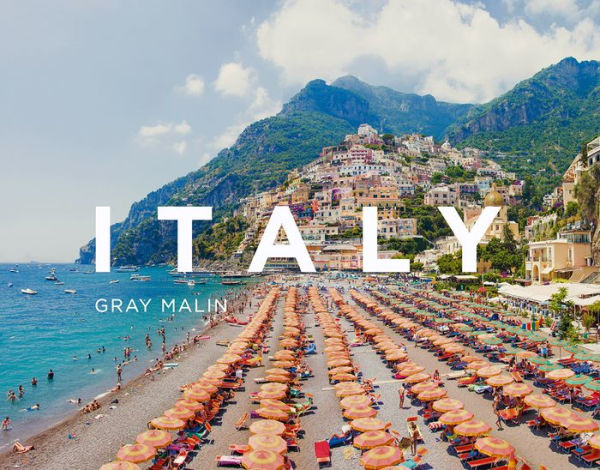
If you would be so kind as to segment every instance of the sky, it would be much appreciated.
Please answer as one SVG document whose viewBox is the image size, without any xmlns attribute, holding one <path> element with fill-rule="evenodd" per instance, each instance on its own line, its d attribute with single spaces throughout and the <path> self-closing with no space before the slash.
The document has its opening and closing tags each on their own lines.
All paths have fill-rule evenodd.
<svg viewBox="0 0 600 470">
<path fill-rule="evenodd" d="M 57 0 L 53 2 L 4 0 L 0 6 L 0 201 L 0 262 L 71 262 L 78 256 L 78 248 L 94 236 L 95 206 L 111 206 L 113 223 L 125 217 L 131 204 L 162 185 L 202 166 L 223 148 L 231 145 L 246 125 L 275 113 L 308 81 L 319 77 L 328 81 L 349 73 L 371 84 L 390 86 L 400 91 L 434 95 L 438 99 L 451 102 L 483 103 L 512 88 L 516 83 L 569 55 L 581 60 L 600 59 L 600 0 L 374 0 L 369 2 L 352 0 L 239 0 L 166 2 L 157 0 Z"/>
</svg>

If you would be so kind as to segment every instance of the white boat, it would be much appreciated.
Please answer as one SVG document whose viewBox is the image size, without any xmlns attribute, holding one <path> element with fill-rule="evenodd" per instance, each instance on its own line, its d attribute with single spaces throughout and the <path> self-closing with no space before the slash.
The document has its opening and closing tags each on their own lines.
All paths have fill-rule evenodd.
<svg viewBox="0 0 600 470">
<path fill-rule="evenodd" d="M 36 295 L 37 293 L 37 291 L 27 288 L 23 289 L 21 289 L 21 293 L 28 295 Z"/>
<path fill-rule="evenodd" d="M 125 265 L 120 267 L 115 271 L 122 273 L 131 272 L 138 272 L 140 268 L 138 266 L 130 265 Z"/>
<path fill-rule="evenodd" d="M 63 291 L 67 294 L 76 294 L 77 292 L 76 290 L 72 289 L 66 289 Z"/>
<path fill-rule="evenodd" d="M 109 284 L 114 284 L 119 283 L 119 280 L 111 280 L 110 279 Z"/>
</svg>

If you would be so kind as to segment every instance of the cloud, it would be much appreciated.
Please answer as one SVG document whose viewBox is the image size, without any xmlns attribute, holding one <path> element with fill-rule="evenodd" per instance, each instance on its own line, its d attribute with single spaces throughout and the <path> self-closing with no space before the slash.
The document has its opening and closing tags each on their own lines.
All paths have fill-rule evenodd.
<svg viewBox="0 0 600 470">
<path fill-rule="evenodd" d="M 254 77 L 254 73 L 253 69 L 244 67 L 241 63 L 235 62 L 231 62 L 221 65 L 218 76 L 215 82 L 215 89 L 220 93 L 227 96 L 233 96 L 242 97 L 247 95 L 251 89 L 251 87 Z"/>
<path fill-rule="evenodd" d="M 177 153 L 181 155 L 184 154 L 187 148 L 187 142 L 181 138 L 187 135 L 193 130 L 185 119 L 180 122 L 160 122 L 154 125 L 146 126 L 141 126 L 137 133 L 135 140 L 141 147 L 153 147 L 165 145 L 169 146 Z"/>
<path fill-rule="evenodd" d="M 184 85 L 177 87 L 178 90 L 190 96 L 197 97 L 202 95 L 204 91 L 205 85 L 204 80 L 199 76 L 195 74 L 191 74 L 186 77 Z"/>
<path fill-rule="evenodd" d="M 366 58 L 377 58 L 386 66 L 388 75 L 412 73 L 417 78 L 413 88 L 420 93 L 430 93 L 438 98 L 455 102 L 482 102 L 493 98 L 544 67 L 571 55 L 581 59 L 592 59 L 600 55 L 600 28 L 588 17 L 582 18 L 568 28 L 553 24 L 544 31 L 539 31 L 523 19 L 510 19 L 500 24 L 481 3 L 471 4 L 450 0 L 387 0 L 379 10 L 367 16 L 358 12 L 341 0 L 288 0 L 270 17 L 257 27 L 256 38 L 260 56 L 280 68 L 287 84 L 297 85 L 318 77 L 331 80 L 348 73 L 359 75 L 364 71 L 359 65 Z M 555 8 L 565 8 L 561 4 L 570 0 L 544 0 Z"/>
</svg>

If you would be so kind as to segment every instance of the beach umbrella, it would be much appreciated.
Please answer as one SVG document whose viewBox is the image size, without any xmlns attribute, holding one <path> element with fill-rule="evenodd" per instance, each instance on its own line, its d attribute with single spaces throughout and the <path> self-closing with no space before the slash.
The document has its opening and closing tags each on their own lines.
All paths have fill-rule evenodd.
<svg viewBox="0 0 600 470">
<path fill-rule="evenodd" d="M 514 382 L 514 380 L 511 376 L 503 374 L 504 375 L 499 375 L 493 376 L 489 378 L 486 380 L 486 384 L 491 386 L 494 387 L 503 387 L 510 384 Z"/>
<path fill-rule="evenodd" d="M 361 418 L 366 418 L 373 417 L 377 415 L 377 410 L 376 410 L 370 406 L 364 407 L 357 407 L 349 408 L 344 410 L 343 415 L 346 419 L 353 420 Z"/>
<path fill-rule="evenodd" d="M 554 425 L 558 425 L 562 423 L 573 414 L 571 411 L 566 408 L 558 406 L 551 407 L 545 408 L 540 411 L 540 414 L 544 420 Z"/>
<path fill-rule="evenodd" d="M 131 462 L 123 461 L 115 461 L 105 464 L 100 467 L 100 470 L 140 470 L 139 466 Z"/>
<path fill-rule="evenodd" d="M 368 431 L 360 434 L 354 437 L 353 443 L 354 447 L 361 449 L 371 449 L 377 447 L 391 444 L 394 439 L 392 435 L 385 431 L 381 430 L 374 431 Z"/>
<path fill-rule="evenodd" d="M 513 383 L 508 385 L 503 388 L 503 394 L 514 397 L 522 397 L 529 394 L 533 392 L 533 388 L 524 383 Z"/>
<path fill-rule="evenodd" d="M 256 410 L 256 414 L 263 418 L 282 421 L 286 421 L 289 417 L 289 410 L 285 411 L 279 408 L 265 408 L 261 407 Z"/>
<path fill-rule="evenodd" d="M 150 423 L 153 427 L 157 429 L 170 430 L 177 430 L 181 429 L 185 427 L 185 421 L 175 418 L 171 418 L 166 416 L 163 416 L 152 419 Z"/>
<path fill-rule="evenodd" d="M 565 380 L 565 384 L 573 386 L 580 386 L 584 385 L 592 380 L 592 378 L 586 375 L 580 374 L 569 378 Z"/>
<path fill-rule="evenodd" d="M 135 463 L 140 463 L 145 462 L 153 458 L 156 454 L 156 450 L 154 447 L 147 445 L 137 443 L 139 444 L 129 444 L 121 447 L 117 453 L 117 460 L 125 461 Z"/>
<path fill-rule="evenodd" d="M 268 420 L 258 420 L 250 425 L 249 429 L 252 434 L 263 434 L 282 435 L 285 431 L 285 425 L 279 421 L 266 419 Z"/>
<path fill-rule="evenodd" d="M 420 393 L 427 390 L 433 390 L 438 388 L 439 384 L 429 381 L 425 381 L 427 382 L 421 382 L 412 386 L 411 391 L 416 394 Z"/>
<path fill-rule="evenodd" d="M 578 433 L 582 433 L 593 432 L 597 431 L 599 427 L 595 420 L 589 417 L 585 416 L 581 416 L 573 413 L 570 417 L 568 417 L 565 421 L 561 423 L 568 431 Z"/>
<path fill-rule="evenodd" d="M 588 440 L 588 445 L 595 449 L 600 449 L 600 434 L 596 434 Z"/>
<path fill-rule="evenodd" d="M 514 454 L 514 448 L 505 440 L 489 436 L 483 437 L 477 439 L 474 446 L 477 450 L 483 454 L 491 457 L 504 458 L 508 457 Z"/>
<path fill-rule="evenodd" d="M 189 389 L 184 391 L 184 399 L 191 401 L 204 402 L 209 400 L 211 395 L 205 390 L 197 389 Z"/>
<path fill-rule="evenodd" d="M 575 372 L 571 369 L 565 368 L 560 368 L 562 369 L 557 369 L 549 372 L 546 376 L 548 378 L 552 380 L 565 380 L 574 376 Z"/>
<path fill-rule="evenodd" d="M 404 382 L 409 383 L 416 383 L 423 382 L 430 379 L 432 377 L 428 374 L 423 372 L 419 373 L 418 373 L 411 375 L 404 379 Z"/>
<path fill-rule="evenodd" d="M 441 388 L 436 389 L 428 390 L 421 392 L 417 395 L 417 399 L 422 402 L 439 400 L 447 395 L 447 391 Z"/>
<path fill-rule="evenodd" d="M 195 412 L 187 408 L 181 407 L 175 407 L 165 411 L 164 414 L 165 416 L 182 420 L 186 420 L 194 416 L 195 416 Z"/>
<path fill-rule="evenodd" d="M 556 406 L 556 401 L 551 398 L 547 395 L 541 394 L 530 394 L 525 396 L 524 400 L 525 404 L 533 408 L 541 409 L 542 408 L 548 408 Z"/>
<path fill-rule="evenodd" d="M 361 456 L 360 461 L 361 465 L 366 469 L 371 469 L 376 470 L 395 465 L 404 461 L 403 452 L 398 447 L 392 446 L 379 446 L 367 451 Z"/>
<path fill-rule="evenodd" d="M 487 366 L 485 367 L 479 368 L 477 371 L 477 375 L 484 378 L 488 378 L 496 376 L 501 374 L 503 370 L 499 367 L 495 366 Z"/>
<path fill-rule="evenodd" d="M 269 434 L 254 434 L 248 439 L 248 443 L 249 447 L 253 450 L 259 450 L 259 449 L 271 451 L 280 454 L 287 452 L 288 447 L 286 441 L 277 435 Z"/>
<path fill-rule="evenodd" d="M 450 411 L 441 415 L 438 421 L 444 424 L 449 425 L 454 425 L 471 420 L 473 418 L 474 414 L 466 410 L 462 409 Z"/>
<path fill-rule="evenodd" d="M 184 399 L 180 399 L 176 402 L 175 403 L 175 407 L 185 408 L 189 409 L 193 411 L 199 411 L 205 408 L 203 404 L 198 402 L 199 401 L 193 401 Z"/>
<path fill-rule="evenodd" d="M 447 398 L 443 398 L 436 401 L 432 405 L 433 409 L 438 412 L 443 413 L 460 409 L 464 408 L 464 404 L 460 401 L 455 399 Z"/>
<path fill-rule="evenodd" d="M 600 391 L 600 380 L 594 380 L 584 384 L 584 386 L 585 388 L 591 391 Z"/>
<path fill-rule="evenodd" d="M 162 430 L 154 429 L 156 430 L 148 430 L 141 433 L 136 437 L 136 442 L 140 444 L 144 444 L 156 448 L 162 448 L 168 446 L 173 440 L 173 438 L 169 432 Z"/>
<path fill-rule="evenodd" d="M 376 418 L 360 418 L 350 422 L 350 426 L 355 430 L 360 432 L 364 432 L 376 430 L 386 430 L 386 424 L 382 421 Z"/>
<path fill-rule="evenodd" d="M 459 424 L 454 428 L 454 432 L 459 435 L 469 437 L 483 436 L 488 434 L 491 430 L 491 426 L 483 421 L 473 419 Z"/>
<path fill-rule="evenodd" d="M 244 453 L 241 462 L 243 467 L 247 469 L 258 470 L 279 470 L 284 468 L 284 459 L 280 454 L 267 450 L 260 449 L 256 450 L 252 450 Z"/>
</svg>

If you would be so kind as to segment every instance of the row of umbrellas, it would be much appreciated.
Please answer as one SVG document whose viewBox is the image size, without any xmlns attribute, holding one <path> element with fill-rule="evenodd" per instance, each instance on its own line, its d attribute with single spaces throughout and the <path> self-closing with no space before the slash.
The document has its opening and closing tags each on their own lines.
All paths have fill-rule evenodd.
<svg viewBox="0 0 600 470">
<path fill-rule="evenodd" d="M 205 402 L 209 401 L 223 383 L 223 379 L 230 374 L 234 366 L 242 360 L 242 354 L 246 351 L 251 341 L 254 342 L 263 337 L 267 326 L 271 321 L 275 304 L 281 288 L 272 288 L 265 297 L 256 314 L 244 329 L 228 347 L 226 352 L 217 360 L 215 364 L 209 367 L 197 381 L 185 387 L 183 398 L 177 401 L 172 409 L 166 410 L 162 416 L 152 419 L 149 424 L 154 428 L 137 435 L 135 444 L 129 444 L 120 448 L 116 456 L 116 460 L 102 466 L 100 470 L 132 470 L 139 469 L 138 463 L 146 462 L 154 457 L 159 449 L 167 447 L 174 440 L 169 431 L 174 431 L 182 429 L 186 426 L 186 421 L 205 409 Z"/>
</svg>

